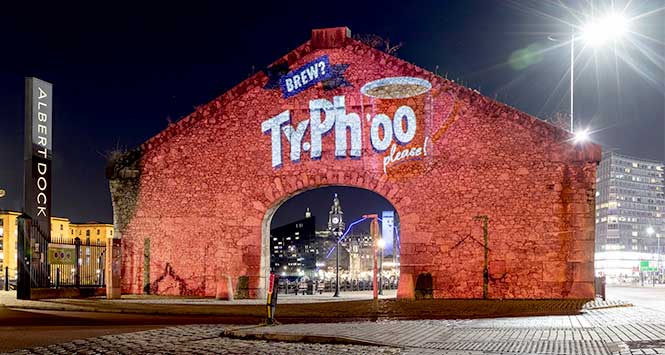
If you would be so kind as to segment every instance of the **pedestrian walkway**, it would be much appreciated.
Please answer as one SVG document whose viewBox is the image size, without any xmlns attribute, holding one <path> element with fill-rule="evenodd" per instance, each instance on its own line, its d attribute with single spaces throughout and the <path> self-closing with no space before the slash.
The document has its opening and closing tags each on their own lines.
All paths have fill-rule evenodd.
<svg viewBox="0 0 665 355">
<path fill-rule="evenodd" d="M 443 319 L 518 316 L 553 315 L 565 315 L 578 314 L 584 307 L 584 300 L 456 300 L 438 299 L 414 301 L 410 300 L 395 300 L 389 291 L 378 301 L 373 301 L 367 292 L 344 292 L 340 298 L 325 295 L 289 295 L 278 299 L 278 312 L 282 319 L 292 322 L 301 322 L 316 319 L 330 322 L 369 319 Z M 118 300 L 107 300 L 103 298 L 75 299 L 16 300 L 16 292 L 0 292 L 0 304 L 10 308 L 49 310 L 106 312 L 153 314 L 176 314 L 244 317 L 249 321 L 261 321 L 265 315 L 265 300 L 259 299 L 252 300 L 220 301 L 209 298 L 196 298 L 153 296 L 125 296 Z M 338 304 L 345 300 L 343 307 Z"/>
<path fill-rule="evenodd" d="M 290 324 L 266 327 L 227 329 L 227 335 L 255 339 L 288 340 L 303 336 L 322 339 L 349 339 L 364 344 L 410 349 L 416 353 L 448 353 L 463 352 L 467 353 L 538 354 L 665 354 L 665 314 L 638 307 L 623 307 L 589 310 L 580 315 L 459 320 L 387 321 L 326 324 Z"/>
<path fill-rule="evenodd" d="M 60 344 L 17 351 L 11 354 L 61 354 L 65 353 L 92 354 L 271 354 L 346 354 L 469 355 L 528 355 L 532 354 L 589 355 L 665 354 L 665 313 L 638 307 L 618 307 L 585 311 L 581 315 L 455 320 L 434 320 L 301 324 L 262 326 L 196 325 L 181 326 L 78 340 Z"/>
</svg>

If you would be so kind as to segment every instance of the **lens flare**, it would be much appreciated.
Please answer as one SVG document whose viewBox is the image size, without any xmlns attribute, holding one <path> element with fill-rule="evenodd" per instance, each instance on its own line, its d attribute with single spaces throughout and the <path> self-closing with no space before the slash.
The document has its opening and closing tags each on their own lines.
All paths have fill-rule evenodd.
<svg viewBox="0 0 665 355">
<path fill-rule="evenodd" d="M 614 41 L 620 39 L 628 30 L 628 22 L 626 18 L 620 14 L 611 14 L 601 18 L 593 20 L 582 28 L 582 32 L 581 36 L 587 44 L 593 47 L 598 47 L 610 41 Z"/>
</svg>

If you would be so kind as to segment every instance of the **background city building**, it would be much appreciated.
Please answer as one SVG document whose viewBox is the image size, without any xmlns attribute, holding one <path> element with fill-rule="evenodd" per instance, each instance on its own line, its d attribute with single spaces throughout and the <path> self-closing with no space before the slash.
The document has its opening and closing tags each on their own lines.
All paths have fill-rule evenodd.
<svg viewBox="0 0 665 355">
<path fill-rule="evenodd" d="M 305 218 L 296 221 L 282 226 L 271 229 L 271 239 L 270 243 L 271 257 L 270 261 L 271 265 L 271 271 L 282 276 L 311 276 L 316 268 L 316 252 L 315 217 L 308 212 L 306 212 Z"/>
<path fill-rule="evenodd" d="M 665 236 L 665 195 L 664 162 L 636 158 L 611 152 L 604 152 L 597 172 L 596 210 L 596 274 L 607 275 L 610 282 L 630 282 L 653 278 L 657 274 L 640 272 L 640 261 L 651 261 L 659 264 L 659 239 Z"/>
<path fill-rule="evenodd" d="M 113 225 L 109 224 L 96 222 L 78 223 L 71 223 L 68 218 L 58 217 L 51 217 L 51 239 L 52 243 L 67 244 L 73 244 L 75 239 L 79 237 L 83 246 L 90 245 L 105 246 L 108 239 L 112 238 L 113 234 Z M 0 278 L 4 278 L 5 267 L 8 267 L 9 275 L 10 279 L 15 279 L 17 271 L 17 251 L 18 229 L 17 218 L 22 213 L 14 211 L 0 211 Z M 82 252 L 82 264 L 96 262 L 99 256 L 95 255 L 95 251 L 85 247 Z M 66 276 L 62 276 L 64 281 Z"/>
</svg>

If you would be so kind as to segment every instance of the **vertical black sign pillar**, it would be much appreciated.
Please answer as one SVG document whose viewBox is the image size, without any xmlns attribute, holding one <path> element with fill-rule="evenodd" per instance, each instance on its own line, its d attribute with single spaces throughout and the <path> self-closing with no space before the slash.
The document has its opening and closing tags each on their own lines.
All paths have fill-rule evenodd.
<svg viewBox="0 0 665 355">
<path fill-rule="evenodd" d="M 27 214 L 22 214 L 17 219 L 18 224 L 17 247 L 17 251 L 18 255 L 17 262 L 18 273 L 17 278 L 17 299 L 27 300 L 31 299 L 32 275 L 32 250 L 31 245 L 30 232 L 32 229 L 32 220 Z"/>
<path fill-rule="evenodd" d="M 51 188 L 52 134 L 52 84 L 36 78 L 26 77 L 25 98 L 24 176 L 24 213 L 32 219 L 33 226 L 24 230 L 28 234 L 24 236 L 27 245 L 18 256 L 19 261 L 24 260 L 30 255 L 30 268 L 35 274 L 33 278 L 37 283 L 36 287 L 49 287 L 49 267 L 47 258 L 48 244 L 50 242 Z"/>
</svg>

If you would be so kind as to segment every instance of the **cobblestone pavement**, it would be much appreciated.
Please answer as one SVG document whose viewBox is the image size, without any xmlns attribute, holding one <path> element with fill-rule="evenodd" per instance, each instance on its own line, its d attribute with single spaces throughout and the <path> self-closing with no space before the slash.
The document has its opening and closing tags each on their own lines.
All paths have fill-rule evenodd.
<svg viewBox="0 0 665 355">
<path fill-rule="evenodd" d="M 401 349 L 388 347 L 299 343 L 237 340 L 219 336 L 225 326 L 196 325 L 165 328 L 161 329 L 114 335 L 78 340 L 66 343 L 17 351 L 8 354 L 267 354 L 292 354 L 398 354 L 402 353 Z"/>
<path fill-rule="evenodd" d="M 297 334 L 342 337 L 386 346 L 401 347 L 414 354 L 601 354 L 665 354 L 665 314 L 640 307 L 620 307 L 592 310 L 587 310 L 582 315 L 462 320 L 392 321 L 321 324 L 295 324 L 256 328 L 241 332 L 260 335 Z"/>
<path fill-rule="evenodd" d="M 588 354 L 592 355 L 665 354 L 665 313 L 639 307 L 620 307 L 589 310 L 580 315 L 489 319 L 452 320 L 390 321 L 321 324 L 292 324 L 269 327 L 248 327 L 221 325 L 194 325 L 173 327 L 133 333 L 104 336 L 55 345 L 18 351 L 14 354 L 135 354 L 179 354 L 183 353 L 206 354 L 432 354 L 453 355 L 500 354 L 522 355 L 527 354 Z M 280 337 L 298 335 L 305 335 L 341 338 L 376 344 L 372 346 L 290 343 L 274 341 L 233 339 L 219 336 L 226 329 L 232 329 L 238 334 Z"/>
</svg>

